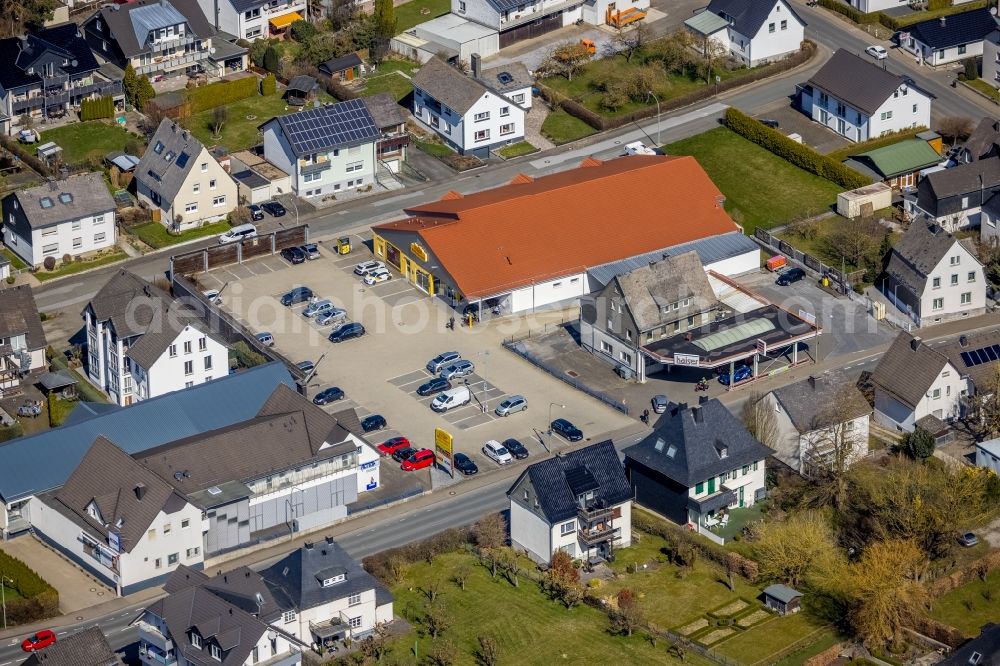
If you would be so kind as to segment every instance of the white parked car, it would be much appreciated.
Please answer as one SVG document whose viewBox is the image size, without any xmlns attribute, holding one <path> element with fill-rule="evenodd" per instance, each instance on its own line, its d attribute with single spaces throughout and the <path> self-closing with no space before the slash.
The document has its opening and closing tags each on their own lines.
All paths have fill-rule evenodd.
<svg viewBox="0 0 1000 666">
<path fill-rule="evenodd" d="M 373 271 L 386 268 L 383 262 L 375 260 L 368 260 L 370 261 L 365 261 L 358 264 L 354 267 L 354 272 L 356 275 L 363 276 Z"/>
<path fill-rule="evenodd" d="M 513 462 L 513 457 L 501 443 L 495 440 L 490 440 L 485 443 L 482 450 L 485 455 L 500 465 L 505 465 Z"/>
<path fill-rule="evenodd" d="M 365 284 L 372 285 L 390 280 L 392 277 L 391 273 L 386 268 L 382 267 L 370 272 L 365 275 L 364 280 Z"/>
<path fill-rule="evenodd" d="M 873 45 L 866 48 L 865 52 L 877 60 L 881 60 L 887 58 L 888 52 L 883 46 Z"/>
<path fill-rule="evenodd" d="M 625 155 L 655 155 L 657 154 L 656 150 L 647 146 L 642 141 L 636 141 L 625 145 Z"/>
</svg>

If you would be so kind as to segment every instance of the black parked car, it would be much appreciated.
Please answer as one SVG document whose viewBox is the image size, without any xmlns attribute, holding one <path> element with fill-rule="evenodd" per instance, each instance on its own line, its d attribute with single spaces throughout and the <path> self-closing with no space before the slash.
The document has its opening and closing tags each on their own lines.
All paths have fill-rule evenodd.
<svg viewBox="0 0 1000 666">
<path fill-rule="evenodd" d="M 296 287 L 291 290 L 282 296 L 280 301 L 283 306 L 290 306 L 294 304 L 305 302 L 313 297 L 313 293 L 309 287 Z"/>
<path fill-rule="evenodd" d="M 450 381 L 446 379 L 438 377 L 435 377 L 420 386 L 416 391 L 418 395 L 423 396 L 433 395 L 442 391 L 450 389 L 452 385 Z"/>
<path fill-rule="evenodd" d="M 306 256 L 300 247 L 288 247 L 280 251 L 281 257 L 293 264 L 300 264 L 305 262 Z"/>
<path fill-rule="evenodd" d="M 356 322 L 352 322 L 343 325 L 334 330 L 328 337 L 329 341 L 337 343 L 350 339 L 363 336 L 365 332 L 364 326 L 360 323 Z"/>
<path fill-rule="evenodd" d="M 317 405 L 324 405 L 343 399 L 345 395 L 344 391 L 338 387 L 328 387 L 316 395 L 313 400 L 313 403 Z"/>
<path fill-rule="evenodd" d="M 407 459 L 415 453 L 416 453 L 417 449 L 410 447 L 403 447 L 405 448 L 398 449 L 391 454 L 392 459 L 398 463 L 402 463 L 403 461 Z"/>
<path fill-rule="evenodd" d="M 765 119 L 767 118 L 759 120 L 762 124 L 773 129 L 779 129 L 780 125 L 779 121 L 772 119 Z"/>
<path fill-rule="evenodd" d="M 252 221 L 259 221 L 264 219 L 264 213 L 260 206 L 256 204 L 252 204 L 248 206 Z"/>
<path fill-rule="evenodd" d="M 269 201 L 261 204 L 261 208 L 273 217 L 281 217 L 286 214 L 286 210 L 283 205 L 276 201 Z"/>
<path fill-rule="evenodd" d="M 469 476 L 478 473 L 478 467 L 474 461 L 466 455 L 462 453 L 455 453 L 454 460 L 455 469 L 462 473 L 464 475 Z"/>
<path fill-rule="evenodd" d="M 776 284 L 780 286 L 787 286 L 795 282 L 802 280 L 805 276 L 805 272 L 800 268 L 791 268 L 781 273 L 776 280 Z"/>
<path fill-rule="evenodd" d="M 550 426 L 553 432 L 572 442 L 582 441 L 583 437 L 583 432 L 567 420 L 562 418 L 552 421 Z"/>
<path fill-rule="evenodd" d="M 510 438 L 503 441 L 503 447 L 516 459 L 524 459 L 528 457 L 529 453 L 522 443 L 515 439 Z"/>
<path fill-rule="evenodd" d="M 376 414 L 363 418 L 361 424 L 363 431 L 367 433 L 385 428 L 387 424 L 386 420 L 383 416 Z"/>
</svg>

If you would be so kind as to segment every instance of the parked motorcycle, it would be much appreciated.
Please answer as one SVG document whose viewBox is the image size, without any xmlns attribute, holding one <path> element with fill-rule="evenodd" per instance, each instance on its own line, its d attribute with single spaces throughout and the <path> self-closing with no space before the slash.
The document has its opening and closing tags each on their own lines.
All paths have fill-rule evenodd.
<svg viewBox="0 0 1000 666">
<path fill-rule="evenodd" d="M 703 391 L 708 391 L 710 384 L 708 379 L 702 379 L 697 383 L 695 388 L 696 392 Z"/>
</svg>

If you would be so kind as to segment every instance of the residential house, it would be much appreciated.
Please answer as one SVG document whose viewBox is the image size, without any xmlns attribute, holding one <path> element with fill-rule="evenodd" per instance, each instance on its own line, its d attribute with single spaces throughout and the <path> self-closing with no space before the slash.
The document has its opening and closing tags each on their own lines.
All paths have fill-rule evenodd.
<svg viewBox="0 0 1000 666">
<path fill-rule="evenodd" d="M 304 0 L 198 0 L 201 10 L 215 29 L 245 40 L 267 39 L 284 35 L 288 26 L 299 20 L 308 20 L 308 3 Z"/>
<path fill-rule="evenodd" d="M 362 99 L 354 99 L 275 117 L 259 126 L 263 134 L 264 158 L 291 178 L 291 189 L 299 196 L 307 198 L 323 197 L 350 190 L 371 189 L 377 185 L 376 144 L 381 136 L 378 128 Z"/>
<path fill-rule="evenodd" d="M 580 342 L 585 349 L 611 362 L 615 367 L 628 370 L 624 374 L 636 376 L 639 381 L 658 368 L 640 349 L 642 345 L 692 329 L 700 328 L 714 319 L 719 306 L 715 293 L 703 268 L 697 252 L 690 250 L 681 254 L 664 257 L 614 277 L 604 288 L 585 299 L 581 307 L 580 324 Z"/>
<path fill-rule="evenodd" d="M 34 652 L 22 662 L 20 666 L 120 666 L 124 663 L 111 649 L 106 637 L 99 626 L 95 625 L 65 636 L 45 649 Z"/>
<path fill-rule="evenodd" d="M 921 220 L 935 223 L 950 232 L 982 226 L 981 214 L 993 195 L 1000 191 L 1000 158 L 988 158 L 966 163 L 962 163 L 947 169 L 929 173 L 918 183 L 916 195 L 904 197 L 904 210 L 911 220 Z M 994 225 L 989 231 L 982 231 L 986 236 L 995 233 L 995 216 L 990 218 Z"/>
<path fill-rule="evenodd" d="M 840 49 L 805 83 L 800 94 L 800 106 L 806 115 L 849 140 L 860 142 L 886 134 L 920 126 L 929 127 L 933 95 L 919 88 L 909 77 L 891 73 L 868 58 L 858 56 L 845 49 Z"/>
<path fill-rule="evenodd" d="M 460 310 L 473 303 L 488 317 L 492 306 L 504 314 L 524 312 L 562 302 L 569 302 L 603 287 L 616 275 L 657 260 L 665 254 L 678 254 L 693 249 L 703 256 L 703 264 L 729 276 L 760 268 L 759 249 L 729 217 L 723 206 L 724 197 L 693 158 L 669 156 L 630 156 L 603 162 L 587 157 L 579 167 L 535 178 L 520 173 L 504 186 L 466 195 L 449 191 L 440 200 L 404 208 L 405 218 L 373 226 L 375 256 L 400 271 L 406 280 L 431 297 L 439 297 Z M 643 192 L 622 207 L 620 196 L 609 196 L 609 192 Z M 578 233 L 580 219 L 593 220 L 589 233 Z M 675 197 L 661 186 L 667 181 L 685 197 Z"/>
<path fill-rule="evenodd" d="M 123 69 L 131 64 L 138 75 L 156 75 L 195 74 L 210 69 L 209 61 L 216 32 L 195 0 L 138 0 L 125 4 L 111 4 L 104 6 L 83 23 L 84 36 L 91 49 L 103 59 Z"/>
<path fill-rule="evenodd" d="M 704 50 L 710 43 L 716 54 L 722 52 L 747 65 L 753 67 L 782 58 L 800 50 L 804 37 L 805 22 L 801 19 L 787 0 L 768 0 L 757 2 L 750 0 L 712 0 L 706 9 L 685 21 L 686 28 L 702 42 L 701 46 Z"/>
<path fill-rule="evenodd" d="M 983 266 L 977 258 L 974 248 L 968 240 L 960 241 L 937 225 L 914 220 L 901 238 L 893 247 L 880 288 L 886 297 L 920 326 L 927 326 L 949 320 L 983 314 L 986 304 L 986 286 Z"/>
<path fill-rule="evenodd" d="M 103 436 L 115 442 L 129 454 L 137 453 L 166 443 L 254 418 L 280 383 L 295 388 L 294 378 L 283 364 L 275 361 L 181 391 L 171 393 L 124 408 L 113 405 L 81 402 L 71 413 L 62 426 L 12 440 L 0 447 L 0 537 L 7 539 L 31 529 L 29 502 L 36 496 L 64 485 L 98 437 Z M 22 473 L 29 466 L 33 467 L 32 475 Z M 45 460 L 45 465 L 38 465 L 37 460 Z"/>
<path fill-rule="evenodd" d="M 857 386 L 846 378 L 838 375 L 825 374 L 789 384 L 771 391 L 763 399 L 768 408 L 774 411 L 776 427 L 775 457 L 802 475 L 808 476 L 830 470 L 843 470 L 864 457 L 868 452 L 869 419 L 874 411 Z"/>
<path fill-rule="evenodd" d="M 154 134 L 135 172 L 136 191 L 140 203 L 153 209 L 154 220 L 175 231 L 182 231 L 224 219 L 238 206 L 237 187 L 235 182 L 203 145 L 188 131 L 169 119 L 164 118 Z"/>
<path fill-rule="evenodd" d="M 167 595 L 149 604 L 133 622 L 138 627 L 140 660 L 143 666 L 161 666 L 165 664 L 181 666 L 201 666 L 217 663 L 227 666 L 252 666 L 260 663 L 269 666 L 300 666 L 302 659 L 301 651 L 309 646 L 283 630 L 279 623 L 271 623 L 226 598 L 190 581 L 181 582 L 191 570 L 179 570 L 177 574 L 166 582 Z"/>
<path fill-rule="evenodd" d="M 625 467 L 637 503 L 659 513 L 672 521 L 719 541 L 710 528 L 728 519 L 730 510 L 751 506 L 765 497 L 766 458 L 773 452 L 754 438 L 736 416 L 717 400 L 702 397 L 698 405 L 672 404 L 654 425 L 653 432 L 639 443 L 624 449 Z"/>
<path fill-rule="evenodd" d="M 407 148 L 410 142 L 406 126 L 408 115 L 407 111 L 397 103 L 393 95 L 389 93 L 380 93 L 375 95 L 363 97 L 362 100 L 380 133 L 380 137 L 376 143 L 376 158 L 379 164 L 384 166 L 393 173 L 398 173 L 406 160 Z"/>
<path fill-rule="evenodd" d="M 609 440 L 572 451 L 561 452 L 554 457 L 529 465 L 507 491 L 510 504 L 511 547 L 524 551 L 537 562 L 548 563 L 555 552 L 564 551 L 573 558 L 588 561 L 593 558 L 612 559 L 615 548 L 630 546 L 631 540 L 631 512 L 632 492 L 613 443 Z"/>
<path fill-rule="evenodd" d="M 174 300 L 164 291 L 122 268 L 91 299 L 82 312 L 87 336 L 87 378 L 116 404 L 126 405 L 197 385 L 229 373 L 228 344 L 191 310 Z"/>
<path fill-rule="evenodd" d="M 961 148 L 957 161 L 964 162 L 971 162 L 1000 156 L 1000 121 L 990 117 L 983 117 L 969 136 Z M 984 68 L 986 67 L 984 56 Z M 1000 32 L 997 37 L 1000 38 Z M 986 74 L 984 70 L 984 79 Z"/>
<path fill-rule="evenodd" d="M 939 421 L 950 421 L 960 416 L 962 400 L 967 390 L 967 384 L 960 371 L 939 351 L 922 342 L 921 338 L 913 336 L 906 332 L 901 332 L 880 360 L 872 376 L 875 389 L 874 417 L 877 422 L 891 428 L 912 433 L 920 420 L 931 415 Z"/>
<path fill-rule="evenodd" d="M 493 150 L 524 139 L 525 108 L 513 101 L 514 94 L 525 95 L 523 99 L 530 99 L 530 85 L 526 93 L 501 93 L 486 86 L 481 80 L 470 77 L 438 58 L 434 58 L 423 64 L 413 79 L 414 93 L 414 117 L 435 131 L 446 144 L 462 154 L 468 153 L 483 158 L 488 157 Z M 474 72 L 479 64 L 473 64 Z"/>
<path fill-rule="evenodd" d="M 204 563 L 202 511 L 174 490 L 166 481 L 139 463 L 107 438 L 98 437 L 80 463 L 61 488 L 38 495 L 31 502 L 30 513 L 34 533 L 51 546 L 122 595 L 160 583 L 181 563 L 200 568 Z"/>
<path fill-rule="evenodd" d="M 41 267 L 46 257 L 60 259 L 66 255 L 79 256 L 117 246 L 116 204 L 108 191 L 101 173 L 89 173 L 51 181 L 45 185 L 14 191 L 3 198 L 4 244 L 28 265 Z"/>
<path fill-rule="evenodd" d="M 966 382 L 965 391 L 970 400 L 974 398 L 984 399 L 992 395 L 1000 363 L 1000 330 L 990 329 L 980 332 L 960 335 L 957 340 L 951 340 L 935 348 L 947 357 L 953 366 L 957 368 Z"/>
<path fill-rule="evenodd" d="M 1000 624 L 989 622 L 982 626 L 979 636 L 968 641 L 952 652 L 949 656 L 938 662 L 939 666 L 1000 666 Z"/>
<path fill-rule="evenodd" d="M 930 19 L 905 27 L 905 39 L 900 39 L 900 47 L 916 56 L 920 63 L 932 66 L 938 66 L 984 55 L 984 39 L 997 29 L 997 22 L 987 7 Z"/>
<path fill-rule="evenodd" d="M 981 64 L 981 79 L 1000 89 L 1000 29 L 988 33 L 983 41 L 983 54 Z"/>
<path fill-rule="evenodd" d="M 853 155 L 843 162 L 849 167 L 875 180 L 889 185 L 895 190 L 909 190 L 918 184 L 923 170 L 941 163 L 944 159 L 928 140 L 919 137 L 900 141 L 896 143 Z"/>
<path fill-rule="evenodd" d="M 82 100 L 107 96 L 113 99 L 118 110 L 124 110 L 124 94 L 122 86 L 122 72 L 114 66 L 99 65 L 75 22 L 46 28 L 25 36 L 0 39 L 0 62 L 7 63 L 0 71 L 0 130 L 4 134 L 11 134 L 22 125 L 23 118 L 30 117 L 35 120 L 63 115 L 71 110 L 79 109 Z"/>
<path fill-rule="evenodd" d="M 317 65 L 319 72 L 334 81 L 349 83 L 361 77 L 364 66 L 362 58 L 355 52 L 337 58 L 333 58 Z"/>
<path fill-rule="evenodd" d="M 247 204 L 258 204 L 274 199 L 279 195 L 291 192 L 291 178 L 289 174 L 276 167 L 264 158 L 262 146 L 258 146 L 250 149 L 234 153 L 228 157 L 231 175 L 237 184 L 239 200 Z"/>
<path fill-rule="evenodd" d="M 782 584 L 772 584 L 765 588 L 763 592 L 765 606 L 781 615 L 799 612 L 801 608 L 802 593 L 792 588 Z"/>
<path fill-rule="evenodd" d="M 534 79 L 532 74 L 525 65 L 519 62 L 514 62 L 486 69 L 482 69 L 480 57 L 474 56 L 471 60 L 472 72 L 473 77 L 492 90 L 502 95 L 526 111 L 531 109 L 533 100 L 532 93 Z"/>
<path fill-rule="evenodd" d="M 47 361 L 45 353 L 47 343 L 37 307 L 30 285 L 20 285 L 0 289 L 0 396 L 20 393 L 20 384 L 30 373 L 47 369 Z"/>
<path fill-rule="evenodd" d="M 996 438 L 985 441 L 975 443 L 975 465 L 992 471 L 996 474 L 1000 475 L 1000 438 Z"/>
</svg>

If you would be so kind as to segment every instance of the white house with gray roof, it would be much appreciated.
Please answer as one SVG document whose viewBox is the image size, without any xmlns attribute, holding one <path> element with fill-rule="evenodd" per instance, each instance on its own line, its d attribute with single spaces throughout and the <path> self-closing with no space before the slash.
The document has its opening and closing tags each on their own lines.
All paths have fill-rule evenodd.
<svg viewBox="0 0 1000 666">
<path fill-rule="evenodd" d="M 283 172 L 290 175 L 292 189 L 298 196 L 306 198 L 320 198 L 348 191 L 369 191 L 378 186 L 377 175 L 379 165 L 376 155 L 376 146 L 381 136 L 379 128 L 362 99 L 354 99 L 309 109 L 273 118 L 259 126 L 263 136 L 264 158 Z"/>
<path fill-rule="evenodd" d="M 198 0 L 200 6 L 205 15 L 215 28 L 245 40 L 265 39 L 282 36 L 290 25 L 296 21 L 308 19 L 308 3 L 304 0 Z"/>
<path fill-rule="evenodd" d="M 777 441 L 773 442 L 774 456 L 804 476 L 835 469 L 845 469 L 865 456 L 868 449 L 869 419 L 874 411 L 856 385 L 844 377 L 831 374 L 825 374 L 796 382 L 773 390 L 762 398 L 774 413 L 777 426 Z"/>
<path fill-rule="evenodd" d="M 943 353 L 930 347 L 919 338 L 902 331 L 879 361 L 871 377 L 875 387 L 874 417 L 876 421 L 885 426 L 907 432 L 912 432 L 922 419 L 930 417 L 942 422 L 950 421 L 960 416 L 962 401 L 968 390 L 966 379 Z"/>
<path fill-rule="evenodd" d="M 491 151 L 524 140 L 526 104 L 531 97 L 529 85 L 500 91 L 486 85 L 483 80 L 468 76 L 436 57 L 424 63 L 413 78 L 414 96 L 413 114 L 416 119 L 436 132 L 445 144 L 462 154 L 471 154 L 483 158 L 488 157 Z M 499 82 L 500 71 L 492 75 Z M 474 73 L 478 67 L 478 61 L 473 65 Z"/>
<path fill-rule="evenodd" d="M 18 286 L 0 289 L 0 397 L 9 389 L 19 391 L 19 385 L 31 372 L 47 368 L 45 350 L 47 346 L 46 339 L 32 291 L 29 285 Z"/>
<path fill-rule="evenodd" d="M 755 66 L 782 58 L 799 50 L 804 39 L 804 29 L 806 24 L 786 0 L 755 1 L 751 0 L 712 0 L 704 11 L 685 21 L 686 28 L 699 38 L 718 44 L 731 56 L 750 66 Z"/>
<path fill-rule="evenodd" d="M 938 225 L 947 231 L 953 232 L 963 229 L 980 227 L 985 241 L 997 236 L 997 206 L 1000 201 L 993 198 L 1000 190 L 1000 159 L 993 155 L 927 174 L 918 182 L 916 194 L 904 197 L 904 210 L 911 220 L 920 220 Z"/>
<path fill-rule="evenodd" d="M 930 127 L 932 95 L 921 89 L 908 77 L 892 73 L 867 58 L 858 56 L 846 49 L 840 49 L 803 85 L 800 94 L 800 107 L 807 116 L 849 140 L 859 142 L 891 133 L 920 126 Z"/>
<path fill-rule="evenodd" d="M 182 231 L 225 219 L 238 205 L 237 184 L 209 151 L 190 132 L 165 117 L 154 134 L 135 171 L 136 190 L 140 203 L 153 209 L 154 218 L 171 230 Z"/>
<path fill-rule="evenodd" d="M 113 247 L 117 244 L 116 207 L 100 173 L 89 173 L 51 182 L 41 186 L 13 192 L 2 199 L 4 239 L 6 246 L 30 266 L 40 266 L 48 256 L 60 261 L 64 255 L 79 256 Z"/>
<path fill-rule="evenodd" d="M 115 403 L 123 406 L 201 384 L 229 374 L 228 345 L 201 320 L 194 311 L 181 305 L 160 289 L 127 271 L 121 269 L 90 300 L 82 313 L 87 334 L 87 378 L 100 389 Z"/>
<path fill-rule="evenodd" d="M 773 451 L 755 439 L 737 417 L 716 399 L 702 397 L 698 405 L 672 404 L 657 421 L 651 434 L 637 444 L 624 449 L 625 467 L 637 503 L 718 542 L 723 540 L 711 530 L 732 510 L 751 506 L 766 496 L 766 459 Z"/>
<path fill-rule="evenodd" d="M 960 241 L 937 225 L 919 220 L 913 220 L 903 236 L 894 246 L 883 279 L 878 286 L 884 295 L 919 326 L 927 326 L 954 319 L 976 316 L 986 311 L 986 284 L 983 266 L 967 240 Z"/>
</svg>

